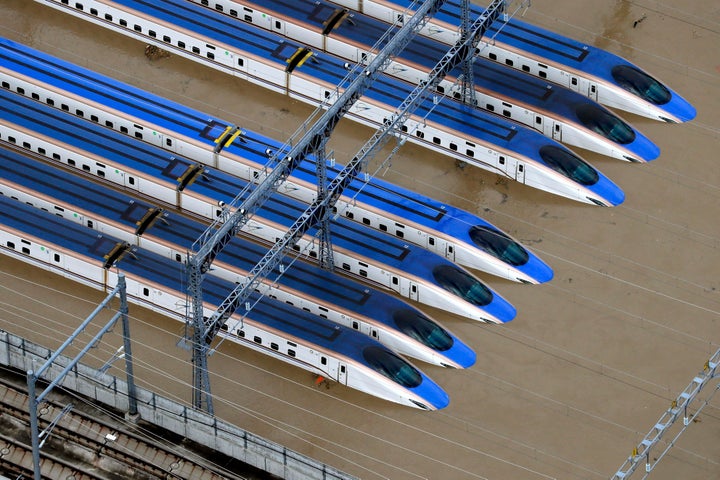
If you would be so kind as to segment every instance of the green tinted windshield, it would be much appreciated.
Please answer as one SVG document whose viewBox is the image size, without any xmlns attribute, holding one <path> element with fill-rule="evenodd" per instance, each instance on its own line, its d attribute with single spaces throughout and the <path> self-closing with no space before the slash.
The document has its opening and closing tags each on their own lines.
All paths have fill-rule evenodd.
<svg viewBox="0 0 720 480">
<path fill-rule="evenodd" d="M 395 312 L 393 318 L 400 331 L 423 344 L 438 351 L 446 351 L 452 347 L 454 341 L 447 331 L 437 324 L 421 314 L 420 312 L 408 309 L 404 309 Z"/>
<path fill-rule="evenodd" d="M 607 110 L 597 105 L 591 104 L 582 104 L 576 108 L 576 113 L 580 121 L 589 129 L 619 144 L 628 144 L 635 140 L 636 136 L 635 131 L 626 123 L 621 119 Z"/>
<path fill-rule="evenodd" d="M 567 149 L 552 145 L 547 145 L 540 148 L 540 155 L 546 164 L 554 170 L 579 183 L 586 186 L 593 185 L 598 182 L 599 176 L 596 170 L 591 166 Z"/>
<path fill-rule="evenodd" d="M 621 87 L 647 101 L 657 105 L 663 105 L 669 102 L 671 98 L 671 93 L 664 85 L 644 72 L 634 67 L 627 65 L 618 65 L 613 68 L 611 73 L 613 77 Z"/>
<path fill-rule="evenodd" d="M 363 356 L 370 366 L 375 370 L 388 378 L 401 385 L 410 388 L 416 387 L 422 383 L 422 377 L 418 370 L 406 361 L 398 356 L 383 348 L 374 346 L 363 349 Z"/>
<path fill-rule="evenodd" d="M 489 304 L 493 298 L 492 292 L 478 280 L 466 272 L 456 267 L 449 265 L 441 265 L 433 269 L 433 275 L 437 282 L 444 288 L 476 306 L 484 306 Z"/>
<path fill-rule="evenodd" d="M 487 226 L 473 226 L 468 233 L 475 245 L 503 261 L 514 266 L 524 265 L 528 261 L 529 257 L 528 252 L 519 244 L 502 232 Z"/>
</svg>

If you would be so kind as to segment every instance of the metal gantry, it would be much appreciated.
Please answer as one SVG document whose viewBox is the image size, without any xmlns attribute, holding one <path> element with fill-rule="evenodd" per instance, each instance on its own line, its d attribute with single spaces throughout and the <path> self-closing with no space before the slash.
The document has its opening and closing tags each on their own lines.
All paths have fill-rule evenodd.
<svg viewBox="0 0 720 480">
<path fill-rule="evenodd" d="M 324 168 L 324 148 L 337 123 L 370 86 L 377 77 L 390 63 L 395 55 L 400 52 L 440 8 L 445 0 L 427 0 L 394 36 L 387 32 L 387 42 L 368 65 L 364 67 L 337 99 L 302 136 L 293 147 L 288 144 L 272 155 L 267 166 L 273 169 L 256 188 L 250 185 L 237 196 L 232 204 L 223 209 L 223 214 L 197 241 L 188 257 L 188 292 L 192 300 L 193 350 L 193 401 L 195 408 L 213 413 L 207 365 L 207 354 L 210 344 L 220 328 L 235 309 L 226 307 L 208 319 L 204 319 L 204 310 L 202 302 L 202 279 L 216 257 L 278 187 L 305 158 L 315 152 L 321 152 L 320 169 Z M 326 244 L 320 249 L 327 255 L 331 255 L 327 230 L 321 237 Z M 249 294 L 262 280 L 253 280 L 242 285 Z M 239 303 L 233 299 L 224 303 L 233 307 Z M 325 187 L 320 185 L 319 196 L 326 195 Z M 331 264 L 332 260 L 320 260 L 326 265 Z"/>
<path fill-rule="evenodd" d="M 679 437 L 691 423 L 692 418 L 698 414 L 708 403 L 710 398 L 720 389 L 720 383 L 716 388 L 691 416 L 688 411 L 689 404 L 695 399 L 702 389 L 709 381 L 718 377 L 718 365 L 720 365 L 720 349 L 705 363 L 702 371 L 697 375 L 693 379 L 681 394 L 673 401 L 668 409 L 638 445 L 634 448 L 632 453 L 617 472 L 612 476 L 610 480 L 619 480 L 628 478 L 637 468 L 641 463 L 645 463 L 645 479 L 665 454 L 674 446 Z M 654 460 L 653 464 L 650 460 L 650 449 L 657 444 L 672 425 L 679 419 L 682 413 L 683 425 L 681 429 L 660 454 Z"/>
</svg>

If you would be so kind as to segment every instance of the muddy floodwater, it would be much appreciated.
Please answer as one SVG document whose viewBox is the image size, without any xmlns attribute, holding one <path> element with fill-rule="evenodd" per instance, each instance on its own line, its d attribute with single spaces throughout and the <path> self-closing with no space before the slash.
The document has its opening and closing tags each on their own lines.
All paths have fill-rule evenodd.
<svg viewBox="0 0 720 480">
<path fill-rule="evenodd" d="M 217 416 L 367 480 L 462 479 L 610 479 L 638 443 L 720 346 L 720 57 L 720 6 L 711 0 L 651 1 L 534 0 L 524 19 L 622 55 L 665 82 L 697 107 L 698 117 L 688 124 L 669 125 L 627 114 L 621 115 L 661 147 L 661 156 L 650 164 L 630 164 L 579 150 L 580 154 L 623 188 L 627 198 L 619 208 L 601 208 L 583 205 L 504 180 L 473 167 L 458 168 L 453 160 L 406 143 L 379 176 L 479 214 L 529 246 L 553 267 L 556 277 L 546 285 L 520 285 L 477 274 L 518 308 L 518 318 L 503 326 L 480 325 L 439 311 L 428 312 L 477 350 L 477 364 L 464 371 L 420 366 L 451 395 L 450 407 L 432 414 L 401 407 L 337 385 L 317 386 L 312 375 L 225 341 L 209 361 Z M 143 54 L 146 45 L 27 0 L 0 1 L 1 35 L 278 139 L 286 139 L 312 111 L 311 107 L 175 56 L 150 60 Z M 0 255 L 0 327 L 55 348 L 101 300 L 102 294 Z M 190 353 L 176 345 L 183 332 L 182 324 L 131 305 L 137 382 L 183 402 L 191 403 Z M 720 478 L 720 400 L 714 396 L 652 473 L 653 480 L 706 480 Z M 343 119 L 329 144 L 339 161 L 346 162 L 373 132 Z M 88 363 L 102 365 L 122 342 L 117 331 L 91 352 Z M 717 380 L 700 395 L 703 399 L 716 390 Z"/>
</svg>

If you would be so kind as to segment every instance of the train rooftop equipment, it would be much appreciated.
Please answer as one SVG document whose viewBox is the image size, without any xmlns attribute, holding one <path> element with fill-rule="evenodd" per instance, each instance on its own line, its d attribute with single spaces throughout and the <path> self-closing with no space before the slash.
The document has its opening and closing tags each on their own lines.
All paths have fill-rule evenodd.
<svg viewBox="0 0 720 480">
<path fill-rule="evenodd" d="M 478 107 L 513 120 L 560 142 L 623 160 L 634 162 L 645 162 L 657 159 L 660 149 L 644 135 L 614 113 L 587 97 L 565 88 L 559 88 L 543 80 L 479 56 L 474 61 L 474 83 Z M 372 46 L 388 30 L 389 24 L 359 13 L 350 13 L 327 2 L 315 0 L 307 1 L 266 0 L 259 4 L 241 0 L 215 0 L 210 4 L 205 0 L 190 0 L 271 31 L 276 20 L 282 21 L 284 35 L 288 38 L 354 62 L 368 62 L 372 57 Z M 425 37 L 417 37 L 394 60 L 384 73 L 416 84 L 425 79 L 435 63 L 447 50 L 447 44 Z M 462 97 L 457 79 L 449 76 L 438 86 L 437 91 L 458 98 Z"/>
<path fill-rule="evenodd" d="M 4 124 L 0 125 L 1 141 L 10 143 L 129 189 L 205 218 L 214 219 L 223 214 L 222 205 L 233 201 L 234 193 L 244 188 L 244 182 L 236 177 L 210 169 L 158 148 L 16 94 L 0 89 L 0 111 L 4 116 Z M 479 321 L 498 323 L 509 321 L 517 315 L 514 307 L 468 272 L 438 255 L 403 243 L 395 238 L 338 217 L 333 223 L 335 255 L 342 270 L 360 280 L 387 287 L 407 298 Z M 260 216 L 271 216 L 272 220 L 252 221 L 244 228 L 247 234 L 275 243 L 305 208 L 295 201 L 276 193 L 261 211 Z M 317 241 L 307 236 L 297 246 L 317 258 Z"/>
<path fill-rule="evenodd" d="M 163 209 L 79 176 L 71 175 L 58 168 L 5 149 L 0 149 L 0 159 L 5 167 L 0 172 L 0 194 L 48 211 L 173 260 L 182 261 L 190 245 L 202 234 L 206 227 L 201 223 Z M 266 295 L 367 334 L 401 354 L 450 368 L 466 368 L 475 363 L 476 354 L 458 338 L 417 309 L 389 294 L 361 285 L 346 278 L 302 262 L 296 262 L 282 274 L 276 270 L 262 289 Z M 226 247 L 213 265 L 212 275 L 233 282 L 244 282 L 248 272 L 265 253 L 264 248 L 252 242 L 239 238 Z"/>
<path fill-rule="evenodd" d="M 244 129 L 233 142 L 217 151 L 217 140 L 232 127 L 228 122 L 181 105 L 6 39 L 0 39 L 0 83 L 2 87 L 84 117 L 173 152 L 182 152 L 185 156 L 248 180 L 256 178 L 270 153 L 282 147 L 280 142 Z M 439 254 L 456 263 L 524 283 L 544 283 L 553 277 L 552 269 L 531 251 L 485 220 L 464 210 L 440 202 L 375 178 L 353 181 L 338 203 L 338 211 L 347 218 L 386 232 Z M 307 158 L 279 191 L 307 203 L 314 200 L 317 191 L 314 158 Z M 328 165 L 328 178 L 333 179 L 341 169 L 340 165 Z"/>
<path fill-rule="evenodd" d="M 494 40 L 480 47 L 480 55 L 563 86 L 587 96 L 607 106 L 669 123 L 679 123 L 692 120 L 696 115 L 696 110 L 687 100 L 639 67 L 619 56 L 607 51 L 516 19 L 512 19 L 498 33 L 496 27 L 488 30 L 487 37 Z M 461 16 L 461 1 L 446 1 L 441 10 L 420 33 L 448 44 L 456 43 Z M 390 22 L 408 8 L 412 2 L 408 0 L 329 0 L 335 3 Z M 482 7 L 472 6 L 472 15 L 482 13 Z"/>
<path fill-rule="evenodd" d="M 44 0 L 43 3 L 102 26 L 142 40 L 299 100 L 317 105 L 329 98 L 347 73 L 346 62 L 330 55 L 314 52 L 256 27 L 239 22 L 204 7 L 180 0 L 167 0 L 151 3 L 132 0 L 121 0 L 108 4 L 90 0 L 82 3 Z M 536 188 L 585 203 L 604 206 L 616 206 L 624 201 L 624 192 L 600 172 L 567 148 L 537 132 L 467 106 L 442 102 L 438 105 L 428 100 L 403 127 L 410 133 L 407 138 L 414 142 L 462 161 Z M 382 74 L 345 117 L 375 128 L 381 127 L 394 111 L 393 105 L 399 105 L 412 89 L 412 85 Z"/>
<path fill-rule="evenodd" d="M 232 317 L 223 336 L 237 343 L 371 395 L 404 405 L 426 410 L 442 409 L 449 404 L 449 396 L 423 372 L 388 348 L 371 337 L 264 296 L 246 318 Z M 136 247 L 128 248 L 127 244 L 65 219 L 5 197 L 0 197 L 0 238 L 0 252 L 98 289 L 107 290 L 114 288 L 120 270 L 126 275 L 128 300 L 185 322 L 185 296 L 182 283 L 184 264 Z M 223 301 L 218 293 L 232 289 L 233 283 L 208 275 L 203 285 L 206 311 L 211 312 L 213 304 Z"/>
</svg>

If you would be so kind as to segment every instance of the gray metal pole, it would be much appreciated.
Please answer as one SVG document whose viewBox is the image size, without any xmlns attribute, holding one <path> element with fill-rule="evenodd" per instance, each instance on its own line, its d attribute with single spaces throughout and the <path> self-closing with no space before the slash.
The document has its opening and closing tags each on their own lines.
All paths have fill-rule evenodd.
<svg viewBox="0 0 720 480">
<path fill-rule="evenodd" d="M 132 358 L 128 310 L 125 276 L 123 273 L 119 273 L 117 287 L 119 288 L 120 304 L 120 312 L 122 320 L 124 349 L 125 355 L 125 362 L 127 382 L 128 406 L 128 413 L 131 417 L 137 415 L 137 401 L 136 390 L 134 382 L 134 376 Z"/>
<path fill-rule="evenodd" d="M 36 398 L 36 382 L 38 377 L 37 377 L 32 369 L 27 372 L 28 397 L 28 401 L 30 420 L 33 464 L 34 480 L 41 480 L 39 445 L 39 437 L 37 411 L 38 404 Z"/>
</svg>

